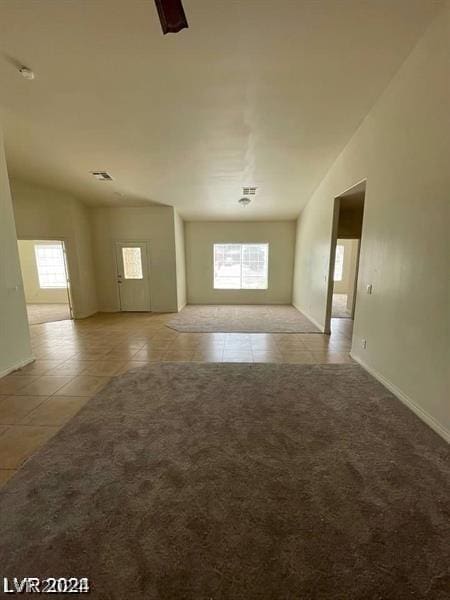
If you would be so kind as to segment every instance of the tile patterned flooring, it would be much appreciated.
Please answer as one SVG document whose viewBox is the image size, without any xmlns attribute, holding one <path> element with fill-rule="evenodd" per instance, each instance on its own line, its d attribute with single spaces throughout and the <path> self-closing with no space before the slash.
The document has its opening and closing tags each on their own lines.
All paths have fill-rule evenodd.
<svg viewBox="0 0 450 600">
<path fill-rule="evenodd" d="M 172 314 L 116 313 L 98 315 L 79 321 L 61 321 L 30 326 L 33 350 L 36 360 L 22 369 L 0 379 L 0 486 L 8 480 L 30 456 L 64 425 L 111 377 L 154 361 L 237 362 L 343 363 L 352 361 L 349 355 L 353 322 L 349 319 L 332 319 L 332 336 L 313 334 L 180 333 L 165 326 Z"/>
</svg>

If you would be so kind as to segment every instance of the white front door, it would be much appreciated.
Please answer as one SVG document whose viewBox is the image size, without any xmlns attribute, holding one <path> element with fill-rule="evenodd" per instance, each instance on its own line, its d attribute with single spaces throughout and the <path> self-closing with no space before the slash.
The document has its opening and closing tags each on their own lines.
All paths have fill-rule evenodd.
<svg viewBox="0 0 450 600">
<path fill-rule="evenodd" d="M 150 311 L 150 293 L 149 274 L 148 251 L 147 242 L 116 242 L 116 249 L 117 275 L 121 311 Z"/>
</svg>

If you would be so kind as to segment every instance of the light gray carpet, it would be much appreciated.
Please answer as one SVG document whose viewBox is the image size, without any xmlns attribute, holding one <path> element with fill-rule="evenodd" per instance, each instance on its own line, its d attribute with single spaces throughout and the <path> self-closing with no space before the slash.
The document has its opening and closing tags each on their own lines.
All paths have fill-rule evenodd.
<svg viewBox="0 0 450 600">
<path fill-rule="evenodd" d="M 306 600 L 392 600 L 449 598 L 449 447 L 358 365 L 212 364 L 156 363 L 114 379 L 0 491 L 0 572 L 4 577 L 83 576 L 91 578 L 92 598 L 114 600 Z"/>
<path fill-rule="evenodd" d="M 300 312 L 292 306 L 288 305 L 188 305 L 166 324 L 170 327 L 182 332 L 204 333 L 209 332 L 275 333 L 321 333 L 317 327 Z"/>
<path fill-rule="evenodd" d="M 27 308 L 28 321 L 30 325 L 63 320 L 67 320 L 71 318 L 69 304 L 65 303 L 55 303 L 53 304 L 27 304 L 26 308 Z"/>
</svg>

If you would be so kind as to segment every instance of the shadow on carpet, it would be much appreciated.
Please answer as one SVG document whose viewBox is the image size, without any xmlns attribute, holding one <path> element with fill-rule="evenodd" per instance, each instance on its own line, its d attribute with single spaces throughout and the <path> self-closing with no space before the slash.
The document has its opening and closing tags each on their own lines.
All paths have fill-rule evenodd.
<svg viewBox="0 0 450 600">
<path fill-rule="evenodd" d="M 289 305 L 188 305 L 167 323 L 167 326 L 181 332 L 202 333 L 322 333 L 315 325 L 293 306 Z"/>
<path fill-rule="evenodd" d="M 219 364 L 156 363 L 114 379 L 0 490 L 0 561 L 2 577 L 89 577 L 93 599 L 173 600 L 335 599 L 356 600 L 448 599 L 449 531 L 449 447 L 358 365 Z"/>
</svg>

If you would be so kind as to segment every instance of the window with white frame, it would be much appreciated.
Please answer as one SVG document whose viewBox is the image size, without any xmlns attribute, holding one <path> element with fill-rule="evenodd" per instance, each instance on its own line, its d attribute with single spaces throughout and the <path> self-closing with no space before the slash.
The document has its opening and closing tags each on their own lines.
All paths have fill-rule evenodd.
<svg viewBox="0 0 450 600">
<path fill-rule="evenodd" d="M 269 244 L 265 243 L 253 244 L 214 244 L 214 289 L 268 289 L 268 266 Z"/>
<path fill-rule="evenodd" d="M 340 244 L 336 246 L 335 260 L 334 277 L 333 276 L 334 281 L 342 281 L 343 274 L 344 256 L 344 246 Z"/>
<path fill-rule="evenodd" d="M 62 243 L 56 243 L 52 244 L 35 244 L 35 254 L 40 289 L 50 289 L 67 288 L 67 281 L 64 258 Z"/>
</svg>

